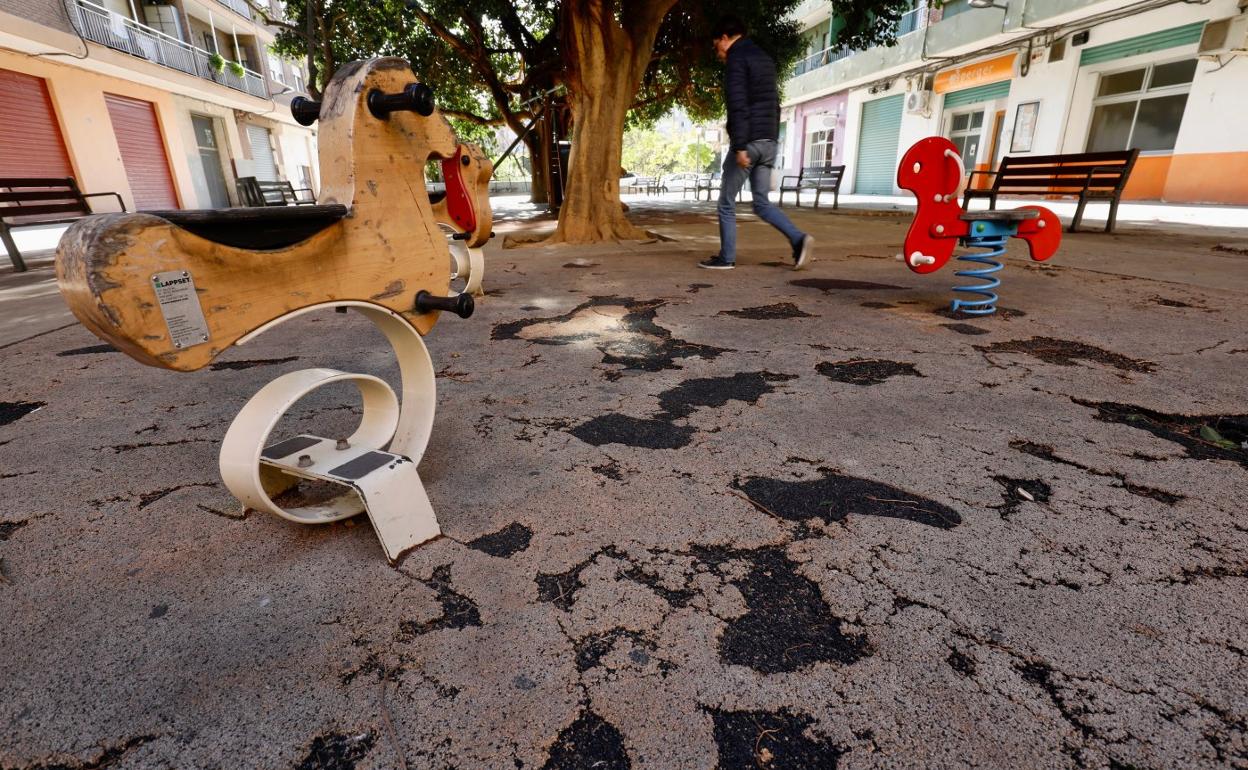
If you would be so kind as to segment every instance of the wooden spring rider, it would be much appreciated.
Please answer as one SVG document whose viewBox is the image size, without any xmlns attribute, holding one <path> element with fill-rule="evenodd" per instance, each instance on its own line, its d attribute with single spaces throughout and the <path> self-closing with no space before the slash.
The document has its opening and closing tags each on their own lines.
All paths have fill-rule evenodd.
<svg viewBox="0 0 1248 770">
<path fill-rule="evenodd" d="M 435 408 L 435 372 L 422 336 L 431 330 L 442 311 L 471 316 L 482 273 L 480 250 L 492 235 L 488 183 L 493 167 L 476 146 L 458 144 L 448 122 L 436 111 L 431 90 L 418 82 L 406 61 L 390 58 L 350 63 L 337 71 L 320 103 L 296 98 L 291 111 L 305 125 L 318 120 L 323 193 L 316 206 L 106 214 L 78 221 L 63 237 L 55 260 L 60 290 L 77 318 L 99 337 L 144 364 L 181 371 L 201 369 L 232 345 L 241 345 L 288 320 L 316 310 L 353 308 L 377 325 L 392 345 L 400 367 L 402 400 L 378 377 L 315 367 L 285 374 L 266 385 L 242 408 L 227 431 L 220 452 L 220 470 L 226 486 L 246 506 L 304 524 L 332 522 L 366 511 L 390 561 L 441 532 L 416 469 L 430 436 Z M 356 432 L 339 440 L 304 434 L 273 441 L 269 434 L 285 412 L 311 390 L 339 381 L 353 382 L 361 394 L 364 412 Z M 272 499 L 302 479 L 331 482 L 344 488 L 342 494 L 320 504 L 283 510 Z M 429 158 L 441 159 L 447 193 L 435 205 L 426 192 L 424 170 Z M 468 283 L 464 293 L 451 292 L 451 256 L 442 225 L 469 250 L 466 258 L 457 258 L 455 273 Z"/>
</svg>

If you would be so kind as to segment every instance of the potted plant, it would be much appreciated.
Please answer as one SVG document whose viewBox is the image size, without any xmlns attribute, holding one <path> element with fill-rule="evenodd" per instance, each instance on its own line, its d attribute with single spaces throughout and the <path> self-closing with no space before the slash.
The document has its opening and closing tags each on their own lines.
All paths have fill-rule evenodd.
<svg viewBox="0 0 1248 770">
<path fill-rule="evenodd" d="M 207 61 L 209 68 L 218 75 L 224 72 L 226 61 L 219 53 L 214 52 L 209 54 Z"/>
<path fill-rule="evenodd" d="M 229 72 L 237 78 L 243 78 L 245 74 L 245 69 L 241 63 L 234 61 L 230 61 L 227 65 Z"/>
</svg>

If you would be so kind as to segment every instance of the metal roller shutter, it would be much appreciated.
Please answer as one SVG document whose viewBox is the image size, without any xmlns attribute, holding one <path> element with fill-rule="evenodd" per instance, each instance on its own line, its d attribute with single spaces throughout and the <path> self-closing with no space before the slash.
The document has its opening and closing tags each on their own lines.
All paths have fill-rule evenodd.
<svg viewBox="0 0 1248 770">
<path fill-rule="evenodd" d="M 55 111 L 43 78 L 0 69 L 0 177 L 32 177 L 65 178 L 74 174 L 61 134 Z"/>
<path fill-rule="evenodd" d="M 178 202 L 163 140 L 153 104 L 149 102 L 106 93 L 104 95 L 116 138 L 120 149 L 124 168 L 131 190 L 136 210 L 167 209 L 178 208 Z"/>
<path fill-rule="evenodd" d="M 895 192 L 894 183 L 898 158 L 898 148 L 904 95 L 897 95 L 864 103 L 858 147 L 857 166 L 854 193 L 890 195 Z"/>
<path fill-rule="evenodd" d="M 997 83 L 979 86 L 946 94 L 944 100 L 944 109 L 948 110 L 973 104 L 996 100 L 1008 97 L 1010 90 L 1010 80 Z"/>
<path fill-rule="evenodd" d="M 259 181 L 279 181 L 275 159 L 273 154 L 269 129 L 253 125 L 245 125 L 252 152 L 254 175 Z"/>
</svg>

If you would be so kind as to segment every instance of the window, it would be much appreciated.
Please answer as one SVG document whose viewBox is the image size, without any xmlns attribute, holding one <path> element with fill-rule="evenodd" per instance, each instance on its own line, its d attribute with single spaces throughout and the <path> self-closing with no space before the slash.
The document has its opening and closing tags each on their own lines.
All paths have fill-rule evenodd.
<svg viewBox="0 0 1248 770">
<path fill-rule="evenodd" d="M 286 81 L 284 77 L 283 63 L 279 58 L 269 53 L 267 57 L 270 78 L 276 82 L 285 85 Z"/>
<path fill-rule="evenodd" d="M 295 66 L 292 70 L 294 90 L 298 93 L 306 93 L 306 89 L 302 70 Z"/>
<path fill-rule="evenodd" d="M 984 117 L 983 109 L 972 112 L 956 113 L 952 116 L 948 138 L 952 141 L 968 169 L 977 161 Z"/>
<path fill-rule="evenodd" d="M 1097 89 L 1086 150 L 1090 152 L 1113 151 L 1137 148 L 1143 151 L 1170 151 L 1174 148 L 1197 63 L 1195 58 L 1101 75 Z"/>
<path fill-rule="evenodd" d="M 824 166 L 833 164 L 834 142 L 834 129 L 828 129 L 814 132 L 808 135 L 806 158 L 805 166 Z"/>
<path fill-rule="evenodd" d="M 201 33 L 204 43 L 204 49 L 211 53 L 219 53 L 216 39 L 212 31 L 205 30 Z"/>
</svg>

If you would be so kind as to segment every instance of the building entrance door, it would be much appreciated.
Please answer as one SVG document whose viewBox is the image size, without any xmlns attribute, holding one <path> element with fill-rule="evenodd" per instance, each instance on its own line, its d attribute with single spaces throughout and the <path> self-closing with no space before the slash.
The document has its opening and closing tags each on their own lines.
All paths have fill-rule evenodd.
<svg viewBox="0 0 1248 770">
<path fill-rule="evenodd" d="M 949 138 L 955 146 L 968 170 L 973 169 L 978 161 L 978 157 L 984 118 L 984 110 L 980 109 L 975 111 L 956 113 L 951 118 Z"/>
<path fill-rule="evenodd" d="M 202 171 L 212 208 L 226 208 L 230 205 L 225 177 L 213 119 L 207 116 L 191 115 Z"/>
</svg>

